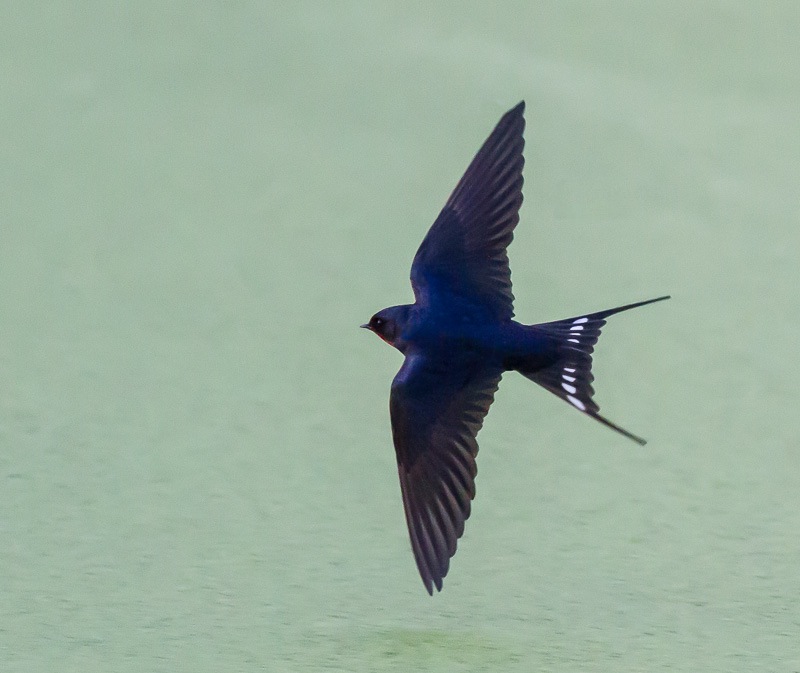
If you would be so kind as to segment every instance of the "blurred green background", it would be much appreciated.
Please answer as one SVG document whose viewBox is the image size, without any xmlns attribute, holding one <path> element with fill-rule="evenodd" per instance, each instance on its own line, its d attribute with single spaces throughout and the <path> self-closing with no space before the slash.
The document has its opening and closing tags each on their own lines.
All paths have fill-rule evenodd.
<svg viewBox="0 0 800 673">
<path fill-rule="evenodd" d="M 4 2 L 0 37 L 0 670 L 9 671 L 791 671 L 800 669 L 800 432 L 798 383 L 800 164 L 800 3 L 672 0 L 598 2 L 243 2 Z M 596 352 L 597 398 L 608 417 L 651 440 L 643 450 L 596 424 L 521 377 L 507 374 L 480 438 L 478 499 L 442 594 L 429 598 L 419 581 L 407 540 L 388 420 L 388 388 L 401 356 L 356 327 L 379 308 L 411 300 L 408 272 L 416 248 L 467 164 L 502 113 L 523 98 L 527 101 L 526 199 L 511 256 L 519 320 L 539 323 L 671 292 L 672 301 L 611 319 Z"/>
</svg>

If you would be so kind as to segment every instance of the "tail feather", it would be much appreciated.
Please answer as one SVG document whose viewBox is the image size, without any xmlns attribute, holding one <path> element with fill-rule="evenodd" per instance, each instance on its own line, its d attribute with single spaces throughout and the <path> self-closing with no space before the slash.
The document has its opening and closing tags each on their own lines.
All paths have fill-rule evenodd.
<svg viewBox="0 0 800 673">
<path fill-rule="evenodd" d="M 591 371 L 592 363 L 592 353 L 608 316 L 659 301 L 666 300 L 670 296 L 663 296 L 657 298 L 563 320 L 531 326 L 536 330 L 556 339 L 558 356 L 556 360 L 544 367 L 539 366 L 528 370 L 523 366 L 519 368 L 520 373 L 548 390 L 589 416 L 643 446 L 646 441 L 612 422 L 599 414 L 599 405 L 593 400 L 594 390 L 591 384 L 594 379 Z"/>
</svg>

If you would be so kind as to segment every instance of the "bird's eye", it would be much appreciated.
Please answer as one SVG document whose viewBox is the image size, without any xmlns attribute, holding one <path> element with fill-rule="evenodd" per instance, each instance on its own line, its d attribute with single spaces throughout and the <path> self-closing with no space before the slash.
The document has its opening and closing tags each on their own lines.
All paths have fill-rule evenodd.
<svg viewBox="0 0 800 673">
<path fill-rule="evenodd" d="M 381 318 L 375 317 L 372 322 L 373 322 L 374 327 L 380 327 L 384 324 L 384 320 Z"/>
</svg>

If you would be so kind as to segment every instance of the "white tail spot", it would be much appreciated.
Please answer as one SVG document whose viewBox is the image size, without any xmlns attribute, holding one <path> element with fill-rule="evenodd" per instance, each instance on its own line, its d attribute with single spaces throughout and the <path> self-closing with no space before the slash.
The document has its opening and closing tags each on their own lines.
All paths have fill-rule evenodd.
<svg viewBox="0 0 800 673">
<path fill-rule="evenodd" d="M 566 340 L 569 342 L 570 342 L 578 344 L 581 342 L 577 339 L 576 339 L 571 338 Z"/>
<path fill-rule="evenodd" d="M 571 332 L 579 332 L 583 330 L 584 329 L 583 325 L 573 325 L 570 329 Z"/>
<path fill-rule="evenodd" d="M 582 317 L 573 321 L 573 325 L 579 325 L 588 322 L 588 318 L 586 317 Z"/>
<path fill-rule="evenodd" d="M 567 383 L 562 383 L 562 387 L 567 393 L 574 394 L 576 393 L 576 389 L 574 386 Z"/>
<path fill-rule="evenodd" d="M 564 370 L 565 372 L 574 373 L 576 372 L 576 369 L 574 368 L 565 367 Z"/>
<path fill-rule="evenodd" d="M 585 411 L 586 407 L 580 400 L 575 397 L 571 395 L 567 395 L 567 399 L 570 403 L 581 411 Z"/>
<path fill-rule="evenodd" d="M 565 381 L 571 382 L 575 382 L 576 378 L 576 377 L 563 374 L 562 377 Z"/>
</svg>

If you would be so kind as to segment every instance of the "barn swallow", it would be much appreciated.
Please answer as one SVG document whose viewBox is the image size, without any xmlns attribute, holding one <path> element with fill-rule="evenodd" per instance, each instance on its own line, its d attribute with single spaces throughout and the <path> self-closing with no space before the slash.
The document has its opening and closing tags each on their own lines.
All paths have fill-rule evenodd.
<svg viewBox="0 0 800 673">
<path fill-rule="evenodd" d="M 390 415 L 403 502 L 414 558 L 427 593 L 440 590 L 470 512 L 475 493 L 477 437 L 504 372 L 514 370 L 558 396 L 572 407 L 641 445 L 646 441 L 601 416 L 593 397 L 592 352 L 608 316 L 669 298 L 665 296 L 553 322 L 525 325 L 513 320 L 513 297 L 507 253 L 523 202 L 524 100 L 504 115 L 472 161 L 418 249 L 409 273 L 416 303 L 382 309 L 363 326 L 400 351 L 406 357 L 390 388 Z"/>
</svg>

